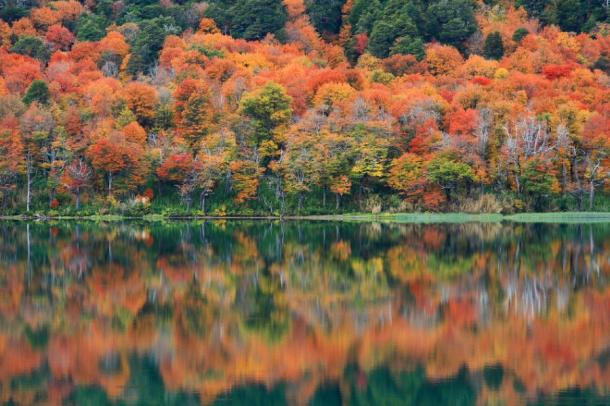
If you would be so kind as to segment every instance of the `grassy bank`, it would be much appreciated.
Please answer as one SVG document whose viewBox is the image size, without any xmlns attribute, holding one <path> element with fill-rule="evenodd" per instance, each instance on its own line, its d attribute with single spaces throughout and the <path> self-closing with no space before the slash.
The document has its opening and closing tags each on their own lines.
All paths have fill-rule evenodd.
<svg viewBox="0 0 610 406">
<path fill-rule="evenodd" d="M 21 221 L 25 220 L 44 221 L 48 220 L 59 221 L 81 220 L 109 222 L 131 220 L 162 221 L 199 220 L 205 219 L 214 220 L 244 220 L 248 219 L 269 220 L 298 220 L 372 222 L 405 223 L 466 223 L 470 222 L 487 223 L 507 222 L 530 223 L 610 223 L 610 212 L 548 212 L 546 213 L 523 213 L 507 215 L 497 214 L 440 213 L 398 213 L 394 214 L 386 213 L 373 214 L 367 213 L 356 213 L 336 215 L 290 216 L 283 217 L 267 216 L 172 216 L 157 214 L 150 214 L 139 216 L 105 215 L 77 216 L 16 215 L 8 216 L 0 216 L 0 220 L 8 220 Z"/>
<path fill-rule="evenodd" d="M 431 213 L 365 214 L 360 213 L 352 214 L 324 216 L 306 216 L 307 219 L 321 220 L 350 221 L 368 221 L 403 223 L 437 223 L 498 222 L 545 223 L 610 223 L 610 213 L 604 212 L 550 212 L 546 213 L 523 213 L 507 215 L 497 214 L 441 213 Z"/>
</svg>

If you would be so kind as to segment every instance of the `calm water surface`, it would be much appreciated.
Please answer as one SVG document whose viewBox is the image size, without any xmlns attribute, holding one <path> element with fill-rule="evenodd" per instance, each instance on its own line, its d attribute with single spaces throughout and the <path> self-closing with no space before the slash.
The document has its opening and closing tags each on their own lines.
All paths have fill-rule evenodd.
<svg viewBox="0 0 610 406">
<path fill-rule="evenodd" d="M 183 405 L 207 403 L 257 405 L 293 404 L 350 405 L 403 404 L 609 404 L 610 380 L 610 225 L 508 224 L 403 225 L 314 222 L 233 222 L 185 223 L 0 223 L 0 404 L 160 404 Z"/>
</svg>

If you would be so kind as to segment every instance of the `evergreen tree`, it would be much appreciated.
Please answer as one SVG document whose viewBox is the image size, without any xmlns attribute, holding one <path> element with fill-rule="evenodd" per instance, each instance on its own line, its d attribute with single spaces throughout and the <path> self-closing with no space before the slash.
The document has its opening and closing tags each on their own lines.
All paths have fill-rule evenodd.
<svg viewBox="0 0 610 406">
<path fill-rule="evenodd" d="M 155 63 L 162 48 L 166 36 L 180 31 L 171 17 L 160 17 L 151 20 L 147 20 L 140 24 L 141 29 L 135 41 L 132 50 L 132 54 L 127 69 L 128 73 L 133 74 L 140 72 L 144 72 Z"/>
<path fill-rule="evenodd" d="M 411 54 L 415 56 L 418 60 L 422 60 L 425 55 L 425 45 L 421 38 L 413 38 L 409 36 L 405 36 L 398 39 L 392 47 L 390 51 L 390 55 L 401 54 Z"/>
<path fill-rule="evenodd" d="M 525 28 L 521 27 L 514 31 L 512 38 L 514 42 L 520 43 L 528 34 L 529 36 L 529 31 Z"/>
<path fill-rule="evenodd" d="M 374 27 L 371 33 L 369 41 L 368 50 L 374 55 L 381 58 L 387 57 L 390 49 L 399 34 L 398 28 L 385 21 L 379 21 Z"/>
<path fill-rule="evenodd" d="M 28 36 L 21 36 L 11 48 L 10 50 L 11 52 L 29 56 L 44 62 L 48 61 L 50 56 L 50 52 L 48 48 L 44 42 L 40 39 L 36 37 Z"/>
<path fill-rule="evenodd" d="M 544 16 L 545 6 L 549 3 L 548 0 L 517 0 L 516 3 L 517 6 L 523 6 L 531 17 L 542 19 Z"/>
<path fill-rule="evenodd" d="M 214 20 L 223 33 L 236 37 L 248 39 L 263 39 L 269 32 L 281 38 L 283 28 L 287 18 L 287 13 L 284 5 L 281 0 L 216 0 L 211 3 L 205 14 Z"/>
<path fill-rule="evenodd" d="M 28 16 L 28 11 L 26 8 L 17 6 L 8 5 L 0 9 L 0 20 L 7 21 L 5 22 L 11 23 L 24 17 Z"/>
<path fill-rule="evenodd" d="M 105 29 L 107 25 L 107 20 L 103 16 L 92 14 L 84 14 L 79 19 L 76 25 L 76 37 L 81 41 L 98 41 L 106 35 Z"/>
<path fill-rule="evenodd" d="M 496 31 L 489 34 L 486 38 L 484 43 L 483 52 L 485 57 L 489 59 L 493 59 L 498 60 L 502 58 L 504 54 L 504 47 L 502 38 L 499 32 Z"/>
<path fill-rule="evenodd" d="M 308 0 L 306 3 L 309 16 L 316 29 L 321 33 L 326 33 L 337 34 L 341 28 L 342 18 L 342 8 L 345 0 Z"/>
<path fill-rule="evenodd" d="M 39 80 L 34 80 L 28 89 L 22 101 L 29 106 L 33 102 L 37 102 L 46 106 L 50 101 L 51 96 L 47 85 L 45 81 Z"/>
<path fill-rule="evenodd" d="M 598 59 L 594 64 L 592 67 L 594 69 L 598 69 L 606 73 L 606 74 L 610 74 L 610 60 L 607 56 L 603 55 L 598 58 Z"/>
<path fill-rule="evenodd" d="M 463 51 L 463 44 L 477 29 L 477 23 L 474 14 L 474 6 L 472 0 L 440 0 L 428 8 L 428 34 L 443 43 L 451 45 Z"/>
<path fill-rule="evenodd" d="M 555 4 L 554 13 L 553 13 L 551 22 L 556 23 L 564 31 L 570 31 L 577 32 L 581 31 L 582 26 L 585 21 L 585 16 L 584 12 L 587 8 L 582 5 L 580 0 L 558 0 Z"/>
</svg>

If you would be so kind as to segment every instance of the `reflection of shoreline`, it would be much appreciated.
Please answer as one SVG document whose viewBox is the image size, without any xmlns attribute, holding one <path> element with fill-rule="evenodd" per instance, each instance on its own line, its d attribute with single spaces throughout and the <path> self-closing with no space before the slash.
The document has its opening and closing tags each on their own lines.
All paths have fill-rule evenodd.
<svg viewBox="0 0 610 406">
<path fill-rule="evenodd" d="M 394 371 L 423 364 L 425 378 L 435 380 L 458 376 L 466 364 L 474 377 L 488 365 L 502 365 L 506 372 L 499 389 L 504 398 L 513 397 L 511 379 L 519 379 L 526 395 L 554 392 L 573 385 L 603 387 L 610 377 L 610 366 L 600 362 L 610 341 L 610 294 L 605 276 L 609 270 L 610 228 L 603 226 L 560 226 L 477 224 L 437 225 L 301 223 L 219 223 L 150 225 L 32 224 L 27 227 L 0 225 L 5 239 L 0 244 L 0 377 L 4 389 L 16 377 L 49 367 L 49 383 L 33 390 L 65 397 L 77 385 L 101 385 L 110 397 L 120 397 L 133 378 L 132 354 L 153 356 L 167 390 L 198 392 L 208 401 L 244 382 L 260 383 L 269 389 L 287 381 L 292 397 L 305 403 L 324 382 L 339 382 L 342 388 L 351 386 L 345 370 L 355 364 L 364 376 L 357 379 L 365 389 L 374 370 L 388 366 Z M 3 393 L 2 402 L 16 392 Z M 481 400 L 489 394 L 481 389 Z"/>
<path fill-rule="evenodd" d="M 532 212 L 512 214 L 486 213 L 473 214 L 469 213 L 379 213 L 375 214 L 367 213 L 345 214 L 293 215 L 242 215 L 213 216 L 207 215 L 176 215 L 156 213 L 139 216 L 128 216 L 117 214 L 78 216 L 56 216 L 43 214 L 33 215 L 0 215 L 0 221 L 68 221 L 143 221 L 152 223 L 166 221 L 226 221 L 230 220 L 239 221 L 329 221 L 352 222 L 376 222 L 406 224 L 448 224 L 471 223 L 499 223 L 503 222 L 526 223 L 581 224 L 610 223 L 610 213 L 606 212 Z"/>
</svg>

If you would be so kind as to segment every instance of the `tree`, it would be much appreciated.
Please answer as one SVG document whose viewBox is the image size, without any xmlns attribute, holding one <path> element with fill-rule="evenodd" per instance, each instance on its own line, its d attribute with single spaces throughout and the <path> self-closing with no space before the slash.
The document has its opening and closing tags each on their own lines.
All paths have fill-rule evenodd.
<svg viewBox="0 0 610 406">
<path fill-rule="evenodd" d="M 125 88 L 124 92 L 128 107 L 135 115 L 140 124 L 145 127 L 150 127 L 154 122 L 156 109 L 158 102 L 158 98 L 156 90 L 152 86 L 139 82 L 130 82 Z"/>
<path fill-rule="evenodd" d="M 216 21 L 221 30 L 228 32 L 234 37 L 243 38 L 251 40 L 264 38 L 269 33 L 280 35 L 287 18 L 286 8 L 281 0 L 237 0 L 235 2 L 226 2 L 231 4 L 229 7 L 221 2 L 214 2 L 206 13 Z"/>
<path fill-rule="evenodd" d="M 472 167 L 465 163 L 458 161 L 450 155 L 445 154 L 441 154 L 430 161 L 427 167 L 427 178 L 429 181 L 437 184 L 444 190 L 448 200 L 451 200 L 452 193 L 461 187 L 468 186 L 475 181 L 476 177 Z"/>
<path fill-rule="evenodd" d="M 447 74 L 452 71 L 453 71 L 455 66 L 463 64 L 464 61 L 457 49 L 450 46 L 444 46 L 436 44 L 437 45 L 430 45 L 426 50 L 426 59 L 430 73 L 437 75 Z"/>
<path fill-rule="evenodd" d="M 426 184 L 425 167 L 423 158 L 418 155 L 411 153 L 405 153 L 400 157 L 392 161 L 389 173 L 388 184 L 404 196 L 408 200 L 416 201 L 421 197 L 424 192 L 424 188 Z"/>
<path fill-rule="evenodd" d="M 338 34 L 341 27 L 342 19 L 342 8 L 345 2 L 344 0 L 307 0 L 306 3 L 307 11 L 316 29 L 323 34 Z"/>
<path fill-rule="evenodd" d="M 10 23 L 14 22 L 28 15 L 28 10 L 24 7 L 19 6 L 10 4 L 6 4 L 0 11 L 0 20 Z"/>
<path fill-rule="evenodd" d="M 99 41 L 98 48 L 101 54 L 107 53 L 120 56 L 122 58 L 126 56 L 129 52 L 130 48 L 129 44 L 126 41 L 124 35 L 119 32 L 112 31 L 107 33 L 107 35 Z"/>
<path fill-rule="evenodd" d="M 503 57 L 504 53 L 504 48 L 503 41 L 501 35 L 498 31 L 494 31 L 487 36 L 484 43 L 483 51 L 485 58 L 499 60 Z"/>
<path fill-rule="evenodd" d="M 20 36 L 11 48 L 11 52 L 19 54 L 26 55 L 44 62 L 48 61 L 50 54 L 49 50 L 45 44 L 42 40 L 36 37 L 28 36 Z"/>
<path fill-rule="evenodd" d="M 316 150 L 319 145 L 317 139 L 309 135 L 303 134 L 291 136 L 287 145 L 285 155 L 282 161 L 282 169 L 286 186 L 286 192 L 297 195 L 298 199 L 297 213 L 301 211 L 305 193 L 311 190 L 311 188 L 319 184 L 321 173 L 320 157 Z"/>
<path fill-rule="evenodd" d="M 607 74 L 610 74 L 610 60 L 607 56 L 603 55 L 601 55 L 597 60 L 592 67 L 594 69 L 598 69 L 602 71 Z"/>
<path fill-rule="evenodd" d="M 23 99 L 23 101 L 26 105 L 30 105 L 33 101 L 43 105 L 48 105 L 50 101 L 51 96 L 47 85 L 45 81 L 41 80 L 34 80 L 28 89 Z"/>
<path fill-rule="evenodd" d="M 196 183 L 200 193 L 200 208 L 205 215 L 206 209 L 206 199 L 213 191 L 217 183 L 223 176 L 225 172 L 225 163 L 220 155 L 213 153 L 205 147 L 197 157 L 199 163 L 196 175 Z"/>
<path fill-rule="evenodd" d="M 52 132 L 55 127 L 55 121 L 50 112 L 34 102 L 23 115 L 20 119 L 20 132 L 22 140 L 25 165 L 26 183 L 26 211 L 30 211 L 33 192 L 32 187 L 36 168 L 37 169 L 45 164 L 44 153 L 51 141 Z"/>
<path fill-rule="evenodd" d="M 9 116 L 0 121 L 0 201 L 4 210 L 9 203 L 9 197 L 16 191 L 19 178 L 25 171 L 24 148 L 19 129 L 19 121 L 13 116 Z"/>
<path fill-rule="evenodd" d="M 81 159 L 75 160 L 65 168 L 61 180 L 62 185 L 67 189 L 75 194 L 76 198 L 75 207 L 76 205 L 76 210 L 80 210 L 80 203 L 81 193 L 83 189 L 89 186 L 92 175 L 92 170 L 82 158 Z"/>
<path fill-rule="evenodd" d="M 440 42 L 454 46 L 459 49 L 464 50 L 464 43 L 477 29 L 477 24 L 474 13 L 474 2 L 471 0 L 440 0 L 432 4 L 428 9 L 426 21 L 428 25 L 428 34 L 432 37 L 438 39 Z"/>
<path fill-rule="evenodd" d="M 172 34 L 176 34 L 179 29 L 174 19 L 170 17 L 158 17 L 148 20 L 146 20 L 140 24 L 140 30 L 133 44 L 131 56 L 127 68 L 127 72 L 134 75 L 140 72 L 145 72 L 155 64 L 163 45 L 166 36 Z"/>
<path fill-rule="evenodd" d="M 390 54 L 393 55 L 401 54 L 404 55 L 411 55 L 415 56 L 418 61 L 423 59 L 425 55 L 424 41 L 420 38 L 413 38 L 409 36 L 404 36 L 399 38 L 398 38 L 394 44 L 390 49 Z"/>
<path fill-rule="evenodd" d="M 386 176 L 386 170 L 388 162 L 388 154 L 390 145 L 387 133 L 380 129 L 364 126 L 366 125 L 359 125 L 351 132 L 354 139 L 354 163 L 351 169 L 351 178 L 359 183 L 358 193 L 361 195 L 370 188 L 377 187 Z"/>
<path fill-rule="evenodd" d="M 177 134 L 187 142 L 191 149 L 195 149 L 196 144 L 209 132 L 213 119 L 211 104 L 211 94 L 208 86 L 204 81 L 195 79 L 187 79 L 178 85 L 174 93 L 174 111 Z"/>
<path fill-rule="evenodd" d="M 287 124 L 291 121 L 292 111 L 291 105 L 292 99 L 281 85 L 271 82 L 261 89 L 248 94 L 242 98 L 240 108 L 241 112 L 252 120 L 256 135 L 255 144 L 260 145 L 261 141 L 272 139 L 272 131 L 279 126 Z"/>
<path fill-rule="evenodd" d="M 521 42 L 529 33 L 528 29 L 521 27 L 514 31 L 512 38 L 516 43 L 521 43 Z"/>
<path fill-rule="evenodd" d="M 547 200 L 556 189 L 557 182 L 555 177 L 549 167 L 541 159 L 536 157 L 529 160 L 525 163 L 521 179 L 524 194 L 527 196 L 535 210 L 541 210 L 545 207 Z"/>
<path fill-rule="evenodd" d="M 545 6 L 548 4 L 548 0 L 517 0 L 516 3 L 519 6 L 523 6 L 527 11 L 529 15 L 535 18 L 540 18 L 544 17 Z"/>
<path fill-rule="evenodd" d="M 86 153 L 94 168 L 105 172 L 107 179 L 107 192 L 108 196 L 112 196 L 113 190 L 113 178 L 122 173 L 133 178 L 137 184 L 141 179 L 139 171 L 142 169 L 140 165 L 144 155 L 143 147 L 135 143 L 126 141 L 122 135 L 115 131 L 110 134 L 101 137 L 88 148 Z"/>
<path fill-rule="evenodd" d="M 161 180 L 167 181 L 175 184 L 178 189 L 179 194 L 183 202 L 187 203 L 187 210 L 190 210 L 192 199 L 191 195 L 197 186 L 197 173 L 201 170 L 201 166 L 199 162 L 194 160 L 192 154 L 181 152 L 169 155 L 157 170 L 157 174 Z"/>
<path fill-rule="evenodd" d="M 354 158 L 357 152 L 355 146 L 356 140 L 348 135 L 335 133 L 325 129 L 320 132 L 317 148 L 319 157 L 315 159 L 320 167 L 320 182 L 323 188 L 323 207 L 325 207 L 326 193 L 326 188 L 329 188 L 331 192 L 335 194 L 336 206 L 338 210 L 342 196 L 347 195 L 351 193 L 352 182 L 350 176 Z"/>
<path fill-rule="evenodd" d="M 580 0 L 557 0 L 547 12 L 547 15 L 550 21 L 560 26 L 562 30 L 566 31 L 579 32 L 583 30 L 586 16 L 586 6 L 585 8 Z"/>
<path fill-rule="evenodd" d="M 237 193 L 234 200 L 238 203 L 243 203 L 249 199 L 253 199 L 256 195 L 262 171 L 255 162 L 242 160 L 237 160 L 230 163 L 230 168 L 232 180 L 232 187 Z"/>
<path fill-rule="evenodd" d="M 76 37 L 65 27 L 59 24 L 50 26 L 45 37 L 48 42 L 52 44 L 53 48 L 60 50 L 67 51 L 74 42 Z"/>
<path fill-rule="evenodd" d="M 82 14 L 79 18 L 76 24 L 75 33 L 79 41 L 97 41 L 105 36 L 105 29 L 108 23 L 104 16 L 93 14 Z"/>
<path fill-rule="evenodd" d="M 60 22 L 61 16 L 59 12 L 55 10 L 48 7 L 40 7 L 32 10 L 31 14 L 31 18 L 36 28 L 41 30 L 45 30 L 49 27 Z"/>
<path fill-rule="evenodd" d="M 393 45 L 395 41 L 401 34 L 399 28 L 388 22 L 384 21 L 379 21 L 374 27 L 371 33 L 368 44 L 368 50 L 374 55 L 381 58 L 387 57 L 389 55 L 390 49 Z"/>
</svg>

